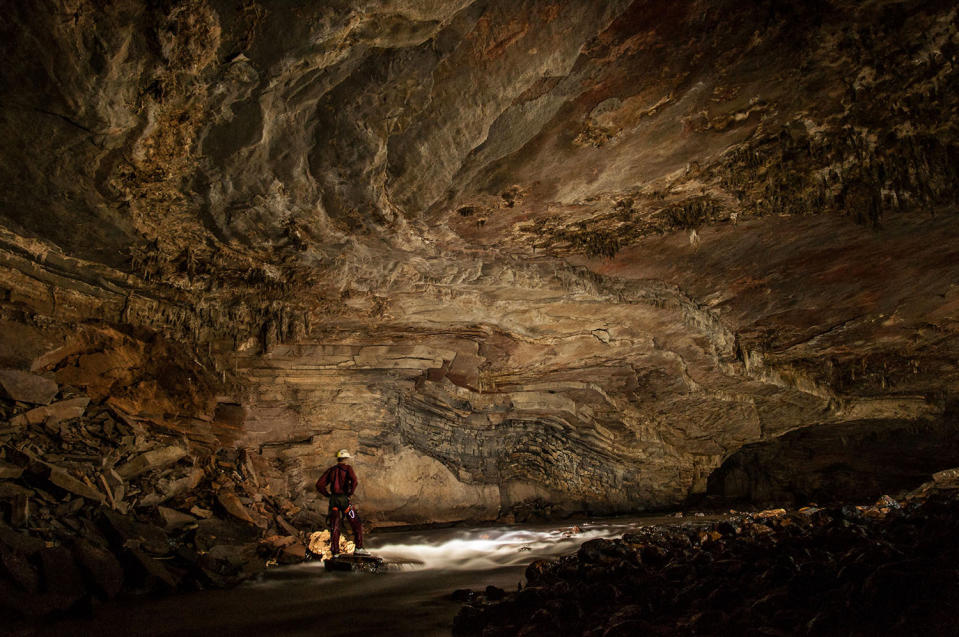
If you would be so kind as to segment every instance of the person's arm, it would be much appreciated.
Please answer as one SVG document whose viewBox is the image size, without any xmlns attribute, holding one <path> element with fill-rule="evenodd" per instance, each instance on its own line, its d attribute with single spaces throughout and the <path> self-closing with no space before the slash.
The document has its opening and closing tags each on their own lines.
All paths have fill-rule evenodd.
<svg viewBox="0 0 959 637">
<path fill-rule="evenodd" d="M 330 475 L 330 471 L 329 469 L 323 473 L 316 483 L 316 488 L 323 496 L 327 497 L 331 496 L 326 486 L 329 484 Z"/>
<path fill-rule="evenodd" d="M 350 479 L 350 485 L 349 496 L 352 497 L 358 484 L 356 473 L 351 465 L 347 467 Z"/>
</svg>

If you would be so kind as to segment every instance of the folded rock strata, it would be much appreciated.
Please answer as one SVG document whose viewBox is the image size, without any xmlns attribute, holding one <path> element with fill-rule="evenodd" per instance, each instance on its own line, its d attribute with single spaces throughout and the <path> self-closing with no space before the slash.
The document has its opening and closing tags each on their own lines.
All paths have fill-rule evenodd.
<svg viewBox="0 0 959 637">
<path fill-rule="evenodd" d="M 199 539 L 178 567 L 199 580 L 233 581 L 249 558 L 244 548 L 210 556 L 203 540 L 221 525 L 239 524 L 251 538 L 319 528 L 326 509 L 311 486 L 339 448 L 352 450 L 361 482 L 356 499 L 366 519 L 379 525 L 659 509 L 703 496 L 823 500 L 913 484 L 956 463 L 959 309 L 957 35 L 954 6 L 944 2 L 823 0 L 815 2 L 515 1 L 233 3 L 214 0 L 97 3 L 50 0 L 42 6 L 17 2 L 0 16 L 0 141 L 0 434 L 4 522 L 23 528 L 25 519 L 71 517 L 98 506 L 125 515 L 161 517 L 157 505 L 197 518 Z M 184 578 L 131 544 L 127 567 L 163 587 Z M 879 465 L 891 468 L 887 483 L 874 480 Z"/>
</svg>

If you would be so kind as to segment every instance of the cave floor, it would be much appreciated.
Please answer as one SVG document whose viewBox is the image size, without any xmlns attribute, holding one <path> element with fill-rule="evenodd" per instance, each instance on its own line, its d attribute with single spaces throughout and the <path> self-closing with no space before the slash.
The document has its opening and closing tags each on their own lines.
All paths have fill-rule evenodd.
<svg viewBox="0 0 959 637">
<path fill-rule="evenodd" d="M 373 552 L 389 559 L 414 561 L 418 564 L 379 574 L 327 573 L 320 562 L 276 568 L 258 580 L 230 590 L 210 590 L 158 598 L 132 598 L 98 606 L 87 617 L 62 620 L 29 629 L 19 634 L 43 636 L 86 635 L 190 636 L 195 635 L 322 635 L 387 634 L 450 635 L 453 618 L 463 603 L 450 595 L 459 588 L 481 591 L 490 585 L 514 591 L 530 561 L 573 553 L 580 544 L 591 539 L 615 537 L 646 526 L 704 525 L 717 517 L 688 517 L 644 516 L 522 526 L 463 527 L 405 532 L 379 532 L 367 543 Z"/>
</svg>

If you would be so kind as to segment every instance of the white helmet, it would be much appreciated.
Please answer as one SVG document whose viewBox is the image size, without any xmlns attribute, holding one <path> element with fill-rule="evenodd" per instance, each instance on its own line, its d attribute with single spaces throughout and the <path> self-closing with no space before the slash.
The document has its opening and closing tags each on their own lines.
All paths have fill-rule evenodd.
<svg viewBox="0 0 959 637">
<path fill-rule="evenodd" d="M 352 457 L 348 450 L 346 449 L 340 449 L 336 454 L 336 458 L 339 459 L 348 459 Z"/>
</svg>

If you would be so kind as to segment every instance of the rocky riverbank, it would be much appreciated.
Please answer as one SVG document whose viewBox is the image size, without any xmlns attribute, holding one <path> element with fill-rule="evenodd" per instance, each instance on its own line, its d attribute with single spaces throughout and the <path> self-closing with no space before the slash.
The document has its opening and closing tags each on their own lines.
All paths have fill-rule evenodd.
<svg viewBox="0 0 959 637">
<path fill-rule="evenodd" d="M 955 618 L 959 605 L 959 550 L 954 542 L 959 530 L 959 469 L 936 473 L 933 481 L 897 500 L 886 496 L 871 506 L 809 507 L 793 511 L 778 510 L 738 515 L 711 525 L 676 527 L 650 527 L 615 540 L 597 539 L 584 543 L 577 553 L 557 560 L 536 560 L 526 569 L 527 586 L 512 594 L 492 587 L 461 610 L 454 623 L 454 635 L 588 635 L 608 637 L 631 635 L 796 635 L 955 634 Z"/>
<path fill-rule="evenodd" d="M 133 418 L 111 401 L 93 401 L 90 396 L 36 374 L 0 369 L 0 385 L 6 398 L 0 399 L 0 617 L 6 625 L 72 610 L 126 593 L 165 592 L 232 586 L 272 565 L 303 561 L 314 516 L 306 515 L 287 498 L 274 494 L 256 468 L 258 458 L 243 450 L 214 446 Z"/>
</svg>

